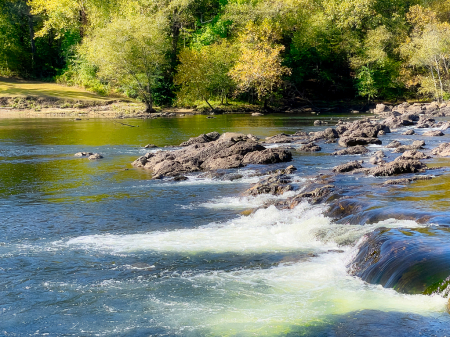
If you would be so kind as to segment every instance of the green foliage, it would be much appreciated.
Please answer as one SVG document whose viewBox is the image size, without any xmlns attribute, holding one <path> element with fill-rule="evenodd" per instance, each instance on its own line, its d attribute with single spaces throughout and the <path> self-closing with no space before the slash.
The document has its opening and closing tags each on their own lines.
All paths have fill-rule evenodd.
<svg viewBox="0 0 450 337">
<path fill-rule="evenodd" d="M 162 73 L 167 61 L 165 55 L 169 47 L 166 35 L 167 23 L 163 17 L 157 16 L 150 17 L 138 15 L 124 19 L 117 19 L 113 21 L 104 28 L 98 29 L 93 35 L 86 39 L 80 49 L 80 53 L 92 64 L 98 67 L 97 77 L 113 82 L 123 89 L 136 92 L 137 97 L 145 103 L 149 112 L 153 109 L 153 97 L 152 92 Z"/>
</svg>

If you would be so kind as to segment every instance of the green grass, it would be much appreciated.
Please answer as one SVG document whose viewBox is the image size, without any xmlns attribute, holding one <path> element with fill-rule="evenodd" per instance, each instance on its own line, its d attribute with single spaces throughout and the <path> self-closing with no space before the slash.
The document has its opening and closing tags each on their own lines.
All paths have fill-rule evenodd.
<svg viewBox="0 0 450 337">
<path fill-rule="evenodd" d="M 107 101 L 112 99 L 109 97 L 103 97 L 79 88 L 73 87 L 68 87 L 52 83 L 29 81 L 7 78 L 0 78 L 0 97 L 26 97 L 30 96 L 39 97 L 48 97 L 66 100 L 91 101 Z"/>
</svg>

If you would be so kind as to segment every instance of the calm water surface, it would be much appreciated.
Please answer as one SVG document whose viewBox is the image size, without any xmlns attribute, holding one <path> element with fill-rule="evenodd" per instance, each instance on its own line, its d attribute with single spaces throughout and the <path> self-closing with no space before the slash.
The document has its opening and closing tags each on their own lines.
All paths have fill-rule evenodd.
<svg viewBox="0 0 450 337">
<path fill-rule="evenodd" d="M 362 236 L 380 227 L 401 228 L 421 228 L 428 225 L 447 226 L 450 222 L 450 182 L 446 175 L 450 160 L 444 159 L 434 160 L 436 179 L 411 185 L 406 188 L 392 187 L 380 188 L 380 179 L 360 176 L 338 176 L 336 182 L 350 198 L 355 198 L 366 207 L 357 225 L 350 218 L 337 221 L 324 215 L 327 206 L 302 203 L 293 210 L 261 209 L 249 216 L 241 215 L 242 210 L 259 207 L 274 196 L 242 197 L 242 192 L 259 179 L 252 174 L 263 168 L 254 166 L 238 170 L 243 178 L 232 181 L 199 177 L 193 173 L 186 182 L 154 181 L 146 170 L 132 168 L 130 162 L 147 152 L 141 146 L 151 143 L 161 146 L 173 146 L 201 133 L 233 131 L 265 137 L 282 132 L 317 131 L 310 116 L 277 115 L 254 118 L 247 115 L 224 115 L 211 120 L 203 116 L 150 120 L 128 120 L 134 127 L 125 127 L 110 120 L 22 119 L 0 119 L 0 335 L 9 336 L 363 336 L 450 336 L 450 321 L 445 309 L 447 300 L 441 296 L 407 295 L 364 282 L 348 275 L 347 265 L 356 253 L 354 247 Z M 349 159 L 317 154 L 303 155 L 296 152 L 293 164 L 299 169 L 294 176 L 299 189 L 313 176 Z M 79 151 L 99 152 L 106 158 L 96 162 L 72 156 Z M 450 141 L 450 136 L 429 140 L 428 148 Z M 323 144 L 324 152 L 333 151 L 337 144 Z M 382 139 L 385 146 L 393 136 L 389 135 Z M 401 136 L 406 144 L 414 136 Z M 421 216 L 428 221 L 415 221 Z"/>
</svg>

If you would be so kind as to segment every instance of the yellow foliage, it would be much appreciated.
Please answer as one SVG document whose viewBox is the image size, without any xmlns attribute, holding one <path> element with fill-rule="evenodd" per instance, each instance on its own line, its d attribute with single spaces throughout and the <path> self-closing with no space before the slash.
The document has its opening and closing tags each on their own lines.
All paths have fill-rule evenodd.
<svg viewBox="0 0 450 337">
<path fill-rule="evenodd" d="M 281 37 L 281 33 L 278 27 L 265 20 L 260 26 L 250 22 L 246 27 L 246 31 L 239 36 L 239 40 L 241 44 L 240 50 L 241 54 L 236 64 L 230 72 L 230 75 L 237 84 L 238 92 L 244 92 L 253 90 L 257 93 L 259 101 L 269 97 L 282 83 L 282 76 L 291 74 L 291 70 L 282 65 L 282 60 L 281 53 L 285 47 L 274 42 Z"/>
</svg>

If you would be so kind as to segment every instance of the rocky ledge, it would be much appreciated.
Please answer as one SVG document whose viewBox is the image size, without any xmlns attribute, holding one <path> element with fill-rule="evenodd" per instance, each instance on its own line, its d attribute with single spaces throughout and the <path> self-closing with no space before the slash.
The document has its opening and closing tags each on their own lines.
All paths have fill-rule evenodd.
<svg viewBox="0 0 450 337">
<path fill-rule="evenodd" d="M 166 176 L 176 176 L 191 172 L 216 170 L 221 169 L 228 169 L 242 167 L 251 164 L 271 164 L 291 161 L 292 156 L 291 152 L 285 149 L 268 149 L 257 142 L 257 138 L 251 135 L 246 135 L 238 133 L 225 133 L 221 135 L 216 132 L 208 134 L 201 135 L 181 144 L 184 148 L 172 151 L 166 151 L 150 152 L 134 161 L 132 165 L 136 167 L 142 167 L 146 169 L 152 170 L 154 178 L 160 178 Z"/>
</svg>

